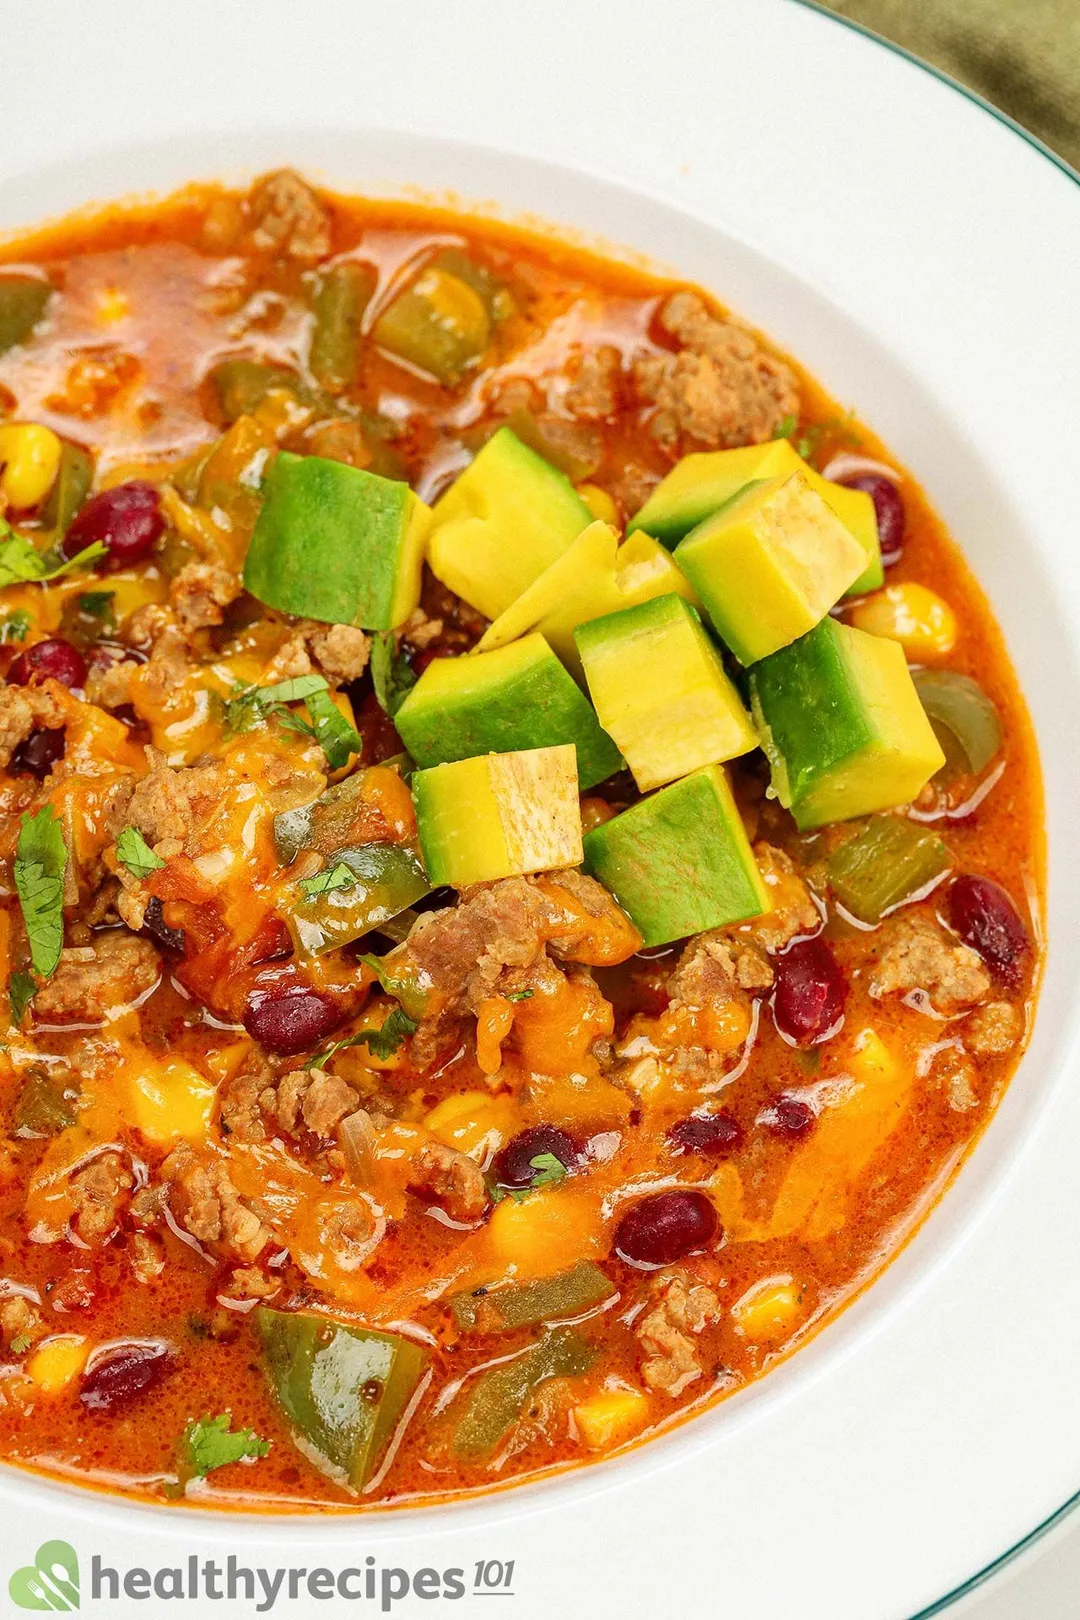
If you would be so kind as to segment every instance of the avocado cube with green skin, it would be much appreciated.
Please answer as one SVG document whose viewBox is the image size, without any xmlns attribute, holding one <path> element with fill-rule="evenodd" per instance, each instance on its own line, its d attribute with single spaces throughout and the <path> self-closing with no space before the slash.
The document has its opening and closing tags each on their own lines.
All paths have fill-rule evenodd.
<svg viewBox="0 0 1080 1620">
<path fill-rule="evenodd" d="M 422 853 L 430 883 L 458 888 L 505 877 L 574 866 L 583 860 L 576 756 L 573 744 L 461 760 L 414 772 L 411 783 Z"/>
<path fill-rule="evenodd" d="M 324 458 L 282 452 L 277 455 L 265 483 L 264 497 L 244 566 L 244 587 L 262 603 L 293 615 L 376 630 L 388 630 L 401 624 L 418 605 L 430 510 L 404 483 Z"/>
<path fill-rule="evenodd" d="M 704 765 L 725 761 L 758 747 L 758 739 L 749 716 L 694 608 L 677 595 L 667 595 L 578 626 L 575 636 L 591 696 L 602 725 L 617 742 L 643 793 L 686 775 Z"/>
<path fill-rule="evenodd" d="M 400 1335 L 349 1326 L 321 1316 L 277 1311 L 261 1306 L 255 1314 L 270 1387 L 303 1442 L 304 1453 L 330 1476 L 355 1491 L 360 1491 L 372 1476 L 426 1369 L 429 1354 L 423 1347 Z"/>
<path fill-rule="evenodd" d="M 678 593 L 697 605 L 696 595 L 667 550 L 645 533 L 637 533 L 620 545 L 616 529 L 600 520 L 589 525 L 560 557 L 490 625 L 478 645 L 477 651 L 492 650 L 537 629 L 576 679 L 584 683 L 584 674 L 574 637 L 578 624 L 668 593 Z"/>
<path fill-rule="evenodd" d="M 756 916 L 770 909 L 769 899 L 726 776 L 721 766 L 707 766 L 664 788 L 592 830 L 584 838 L 585 869 L 613 894 L 640 931 L 648 948 Z"/>
<path fill-rule="evenodd" d="M 428 563 L 438 579 L 485 616 L 494 620 L 554 562 L 591 521 L 593 516 L 568 479 L 504 427 L 498 430 L 433 507 Z"/>
<path fill-rule="evenodd" d="M 844 594 L 857 595 L 879 588 L 885 579 L 873 500 L 865 491 L 847 488 L 827 479 L 800 456 L 786 438 L 724 451 L 695 453 L 683 457 L 661 482 L 627 527 L 627 537 L 644 530 L 670 548 L 676 546 L 692 529 L 723 506 L 751 482 L 799 472 L 846 527 L 865 553 L 865 568 Z"/>
<path fill-rule="evenodd" d="M 742 664 L 749 666 L 806 633 L 825 616 L 864 569 L 866 554 L 800 472 L 752 483 L 710 517 L 698 524 L 676 548 L 675 560 L 699 594 L 714 628 Z"/>
<path fill-rule="evenodd" d="M 411 757 L 421 768 L 490 753 L 504 753 L 570 743 L 576 747 L 579 786 L 586 790 L 622 768 L 623 761 L 616 745 L 601 727 L 591 705 L 540 634 L 535 633 L 505 647 L 452 659 L 437 659 L 428 666 L 395 715 L 394 724 Z"/>
<path fill-rule="evenodd" d="M 827 618 L 810 633 L 755 666 L 749 675 L 753 715 L 771 768 L 773 787 L 782 805 L 790 810 L 799 828 L 806 830 L 910 803 L 944 763 L 946 758 L 922 706 L 900 644 Z"/>
</svg>

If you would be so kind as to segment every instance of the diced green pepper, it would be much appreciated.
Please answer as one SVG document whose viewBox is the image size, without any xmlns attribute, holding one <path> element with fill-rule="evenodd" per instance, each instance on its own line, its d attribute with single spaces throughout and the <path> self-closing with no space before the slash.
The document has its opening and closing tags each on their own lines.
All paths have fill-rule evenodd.
<svg viewBox="0 0 1080 1620">
<path fill-rule="evenodd" d="M 309 357 L 309 368 L 316 380 L 330 392 L 337 393 L 348 387 L 356 374 L 363 317 L 377 282 L 373 266 L 353 261 L 346 261 L 331 268 L 319 278 L 312 303 L 314 326 Z"/>
<path fill-rule="evenodd" d="M 308 401 L 303 385 L 296 373 L 285 367 L 239 358 L 220 361 L 210 372 L 210 381 L 217 394 L 222 416 L 230 426 L 239 416 L 251 414 L 273 389 L 281 389 L 291 393 L 304 402 Z"/>
<path fill-rule="evenodd" d="M 400 1335 L 347 1326 L 319 1316 L 280 1312 L 261 1306 L 255 1316 L 264 1351 L 269 1382 L 281 1406 L 305 1442 L 305 1451 L 325 1472 L 361 1491 L 376 1467 L 417 1386 L 427 1364 L 427 1350 Z"/>
<path fill-rule="evenodd" d="M 52 294 L 53 289 L 48 282 L 32 277 L 17 275 L 0 275 L 0 355 L 27 339 L 43 316 Z"/>
<path fill-rule="evenodd" d="M 450 1302 L 455 1321 L 461 1329 L 486 1333 L 517 1329 L 574 1316 L 604 1302 L 616 1292 L 614 1286 L 599 1266 L 586 1260 L 561 1273 L 534 1281 L 491 1290 L 481 1289 L 456 1295 Z"/>
<path fill-rule="evenodd" d="M 873 816 L 855 836 L 839 847 L 826 862 L 830 888 L 846 910 L 865 923 L 878 923 L 885 912 L 915 895 L 950 866 L 950 851 L 935 833 L 900 817 Z"/>
<path fill-rule="evenodd" d="M 425 266 L 413 284 L 392 301 L 374 324 L 373 334 L 376 344 L 432 375 L 444 385 L 453 386 L 467 367 L 478 359 L 489 343 L 491 321 L 485 302 L 474 286 L 436 265 Z"/>
<path fill-rule="evenodd" d="M 115 632 L 117 623 L 115 611 L 115 591 L 101 590 L 82 593 L 67 598 L 64 603 L 59 628 L 64 638 L 83 652 L 92 644 Z"/>
<path fill-rule="evenodd" d="M 312 956 L 346 945 L 390 920 L 430 892 L 430 885 L 416 853 L 408 847 L 386 843 L 375 843 L 351 849 L 340 849 L 329 857 L 325 871 L 332 874 L 339 866 L 347 868 L 353 879 L 300 899 L 288 918 L 288 926 L 299 951 Z"/>
<path fill-rule="evenodd" d="M 448 248 L 439 252 L 429 261 L 431 265 L 447 272 L 473 288 L 481 298 L 493 322 L 505 319 L 518 308 L 512 293 L 488 268 L 470 257 L 460 249 Z"/>
<path fill-rule="evenodd" d="M 43 512 L 43 525 L 61 537 L 65 534 L 87 498 L 93 477 L 93 460 L 89 453 L 80 446 L 65 440 L 62 445 L 61 460 L 57 476 Z"/>
<path fill-rule="evenodd" d="M 49 1069 L 39 1064 L 27 1069 L 13 1111 L 13 1123 L 16 1134 L 35 1138 L 53 1136 L 76 1124 L 79 1090 L 75 1075 L 67 1068 Z"/>
<path fill-rule="evenodd" d="M 452 1439 L 452 1448 L 457 1457 L 476 1462 L 490 1455 L 521 1414 L 523 1408 L 537 1387 L 546 1380 L 557 1377 L 578 1377 L 588 1372 L 600 1353 L 571 1329 L 563 1328 L 552 1331 L 521 1356 L 493 1368 L 481 1375 L 472 1385 Z"/>
<path fill-rule="evenodd" d="M 914 672 L 913 679 L 921 701 L 948 756 L 956 751 L 948 746 L 950 739 L 958 746 L 968 770 L 977 774 L 985 768 L 1000 750 L 1002 739 L 1001 723 L 996 707 L 973 678 L 957 671 L 922 669 Z"/>
<path fill-rule="evenodd" d="M 368 771 L 360 768 L 342 781 L 333 785 L 311 803 L 279 812 L 274 819 L 274 838 L 278 858 L 284 864 L 290 864 L 302 848 L 328 856 L 339 850 L 356 847 L 365 841 L 363 830 L 366 813 L 364 794 Z M 386 764 L 377 769 L 386 770 Z"/>
</svg>

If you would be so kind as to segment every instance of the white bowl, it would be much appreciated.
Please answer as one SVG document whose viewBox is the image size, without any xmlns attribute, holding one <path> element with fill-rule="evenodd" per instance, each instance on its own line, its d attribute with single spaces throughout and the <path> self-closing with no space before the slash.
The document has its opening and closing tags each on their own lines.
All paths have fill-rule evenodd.
<svg viewBox="0 0 1080 1620">
<path fill-rule="evenodd" d="M 290 164 L 345 190 L 399 195 L 410 189 L 553 222 L 588 240 L 646 256 L 704 284 L 771 334 L 874 426 L 926 486 L 994 601 L 1036 721 L 1047 785 L 1050 957 L 1033 1044 L 984 1139 L 913 1240 L 875 1285 L 806 1348 L 758 1385 L 627 1457 L 451 1507 L 350 1517 L 252 1518 L 143 1507 L 4 1469 L 0 1475 L 4 1577 L 49 1534 L 72 1541 L 82 1559 L 83 1605 L 92 1612 L 91 1557 L 122 1571 L 237 1555 L 243 1565 L 463 1569 L 466 1598 L 393 1603 L 394 1613 L 474 1613 L 476 1561 L 512 1560 L 516 1616 L 742 1615 L 743 1620 L 899 1620 L 936 1611 L 1080 1490 L 1080 1207 L 1076 952 L 1069 939 L 1080 896 L 1074 825 L 1080 712 L 1076 436 L 1080 415 L 1080 330 L 1075 313 L 1080 214 L 1078 179 L 987 108 L 878 43 L 792 0 L 681 0 L 676 4 L 432 4 L 430 0 L 263 0 L 258 8 L 192 0 L 176 11 L 118 0 L 53 5 L 51 38 L 4 0 L 0 232 L 94 200 Z M 322 1615 L 326 1607 L 303 1594 L 274 1612 Z M 185 1613 L 221 1614 L 221 1605 L 199 1599 Z"/>
</svg>

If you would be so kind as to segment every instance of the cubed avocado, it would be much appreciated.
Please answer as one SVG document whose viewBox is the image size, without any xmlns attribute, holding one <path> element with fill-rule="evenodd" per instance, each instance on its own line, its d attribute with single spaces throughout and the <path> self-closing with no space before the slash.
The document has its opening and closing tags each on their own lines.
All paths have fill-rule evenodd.
<svg viewBox="0 0 1080 1620">
<path fill-rule="evenodd" d="M 579 782 L 583 790 L 605 779 L 623 766 L 619 750 L 601 726 L 591 705 L 539 632 L 494 651 L 432 661 L 395 715 L 395 726 L 413 760 L 422 768 L 490 753 L 499 754 L 569 743 L 575 744 Z"/>
<path fill-rule="evenodd" d="M 429 564 L 438 579 L 480 612 L 494 620 L 556 560 L 591 521 L 591 513 L 568 479 L 504 427 L 498 430 L 434 506 L 429 551 Z"/>
<path fill-rule="evenodd" d="M 714 514 L 697 525 L 677 546 L 674 559 L 698 593 L 717 632 L 743 665 L 750 665 L 806 633 L 825 616 L 863 570 L 866 556 L 843 524 L 810 485 L 801 472 L 751 483 Z"/>
<path fill-rule="evenodd" d="M 645 530 L 670 548 L 752 481 L 801 472 L 861 546 L 867 558 L 864 570 L 844 594 L 855 595 L 879 588 L 884 579 L 875 509 L 866 491 L 849 489 L 825 478 L 798 454 L 787 438 L 735 449 L 691 454 L 683 457 L 657 487 L 628 525 L 627 536 Z"/>
<path fill-rule="evenodd" d="M 909 803 L 944 763 L 945 756 L 921 704 L 900 644 L 826 618 L 810 633 L 756 665 L 749 675 L 754 719 L 771 766 L 773 787 L 781 803 L 790 809 L 800 829 L 809 829 Z"/>
<path fill-rule="evenodd" d="M 607 887 L 634 921 L 648 948 L 761 914 L 769 909 L 769 899 L 726 776 L 721 766 L 707 766 L 664 788 L 585 834 L 585 869 Z"/>
<path fill-rule="evenodd" d="M 571 744 L 554 747 L 483 756 L 439 765 L 414 773 L 411 783 L 425 868 L 433 885 L 445 884 L 457 888 L 510 876 L 579 865 L 583 857 L 575 748 Z"/>
<path fill-rule="evenodd" d="M 680 596 L 669 594 L 580 625 L 574 633 L 593 703 L 605 731 L 615 738 L 643 793 L 685 775 L 702 766 L 725 761 L 759 746 L 754 727 L 695 609 Z"/>
<path fill-rule="evenodd" d="M 616 530 L 604 521 L 592 522 L 571 545 L 485 632 L 478 650 L 499 647 L 532 630 L 539 630 L 565 665 L 581 681 L 584 677 L 573 633 L 580 623 L 674 591 L 696 604 L 697 596 L 674 562 L 669 552 L 646 534 L 638 533 L 620 545 Z"/>
<path fill-rule="evenodd" d="M 244 565 L 244 586 L 258 600 L 281 611 L 322 621 L 385 631 L 401 624 L 418 605 L 423 559 L 431 512 L 405 484 L 330 459 L 280 452 L 266 480 L 264 498 Z"/>
</svg>

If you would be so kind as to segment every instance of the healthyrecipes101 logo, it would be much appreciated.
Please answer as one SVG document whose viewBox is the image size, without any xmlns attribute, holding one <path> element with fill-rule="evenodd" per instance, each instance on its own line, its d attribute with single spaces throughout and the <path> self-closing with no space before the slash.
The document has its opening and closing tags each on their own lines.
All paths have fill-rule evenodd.
<svg viewBox="0 0 1080 1620">
<path fill-rule="evenodd" d="M 79 1564 L 75 1550 L 63 1540 L 48 1540 L 38 1548 L 34 1563 L 16 1570 L 9 1580 L 9 1594 L 13 1602 L 22 1609 L 44 1611 L 71 1611 L 80 1607 L 79 1582 Z"/>
<path fill-rule="evenodd" d="M 325 1567 L 249 1567 L 232 1554 L 220 1561 L 192 1553 L 175 1564 L 153 1570 L 141 1567 L 122 1569 L 106 1565 L 96 1553 L 90 1560 L 86 1598 L 89 1605 L 126 1599 L 222 1600 L 251 1606 L 256 1614 L 266 1614 L 278 1604 L 307 1600 L 361 1600 L 386 1615 L 408 1597 L 455 1602 L 474 1596 L 514 1596 L 514 1560 L 478 1559 L 469 1571 L 463 1567 L 410 1569 L 381 1564 L 370 1554 L 361 1563 L 336 1570 Z M 80 1567 L 75 1549 L 65 1541 L 51 1538 L 38 1547 L 34 1562 L 14 1571 L 8 1583 L 9 1598 L 20 1610 L 67 1611 L 80 1609 Z"/>
</svg>

